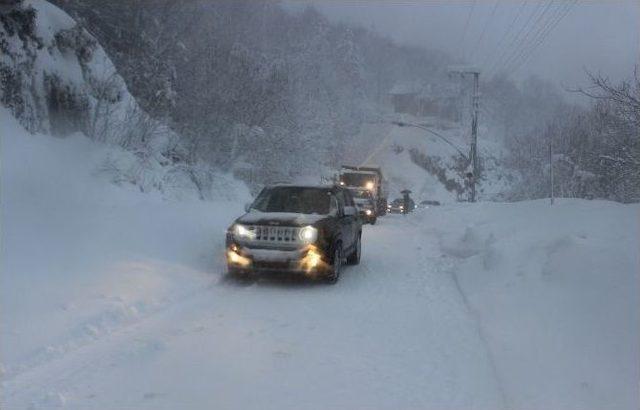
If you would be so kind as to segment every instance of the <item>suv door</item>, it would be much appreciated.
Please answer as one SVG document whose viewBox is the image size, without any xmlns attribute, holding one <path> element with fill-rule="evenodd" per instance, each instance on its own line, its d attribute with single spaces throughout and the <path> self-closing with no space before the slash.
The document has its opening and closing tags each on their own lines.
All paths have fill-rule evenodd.
<svg viewBox="0 0 640 410">
<path fill-rule="evenodd" d="M 355 203 L 352 192 L 349 190 L 344 190 L 347 205 L 353 207 L 356 211 L 354 216 L 351 218 L 351 222 L 350 226 L 352 237 L 351 235 L 352 240 L 352 244 L 355 245 L 357 239 L 359 234 L 362 222 Z"/>
<path fill-rule="evenodd" d="M 355 209 L 355 204 L 349 192 L 341 189 L 337 193 L 336 195 L 340 208 L 342 208 L 340 222 L 343 240 L 343 247 L 346 249 L 351 249 L 355 243 L 356 235 L 357 217 L 358 219 L 357 211 L 352 215 L 346 215 L 344 211 L 344 207 L 351 207 Z"/>
</svg>

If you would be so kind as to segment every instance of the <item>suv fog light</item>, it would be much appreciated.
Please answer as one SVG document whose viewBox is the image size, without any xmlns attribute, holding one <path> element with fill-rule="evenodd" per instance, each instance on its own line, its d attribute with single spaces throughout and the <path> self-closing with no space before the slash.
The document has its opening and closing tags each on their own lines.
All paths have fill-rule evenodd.
<svg viewBox="0 0 640 410">
<path fill-rule="evenodd" d="M 245 267 L 251 264 L 251 263 L 250 259 L 243 256 L 237 253 L 237 247 L 233 246 L 232 245 L 232 249 L 227 250 L 227 258 L 229 263 L 234 265 L 238 265 L 244 267 Z"/>
<path fill-rule="evenodd" d="M 319 265 L 321 261 L 321 255 L 315 251 L 310 251 L 307 255 L 306 260 L 307 258 L 307 262 L 310 267 L 315 267 Z"/>
<path fill-rule="evenodd" d="M 365 213 L 367 216 L 371 216 L 372 214 L 372 210 L 368 209 L 367 210 L 366 208 Z"/>
<path fill-rule="evenodd" d="M 323 262 L 321 253 L 314 247 L 310 247 L 305 256 L 301 261 L 301 265 L 303 269 L 307 272 L 309 272 L 321 266 Z"/>
</svg>

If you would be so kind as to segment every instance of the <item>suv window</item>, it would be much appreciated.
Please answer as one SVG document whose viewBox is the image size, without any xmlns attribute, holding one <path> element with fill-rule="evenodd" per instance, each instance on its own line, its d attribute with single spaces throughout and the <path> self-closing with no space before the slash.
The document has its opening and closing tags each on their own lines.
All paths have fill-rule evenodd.
<svg viewBox="0 0 640 410">
<path fill-rule="evenodd" d="M 333 195 L 331 195 L 330 206 L 330 214 L 334 214 L 337 215 L 338 213 L 338 203 L 336 197 Z"/>
</svg>

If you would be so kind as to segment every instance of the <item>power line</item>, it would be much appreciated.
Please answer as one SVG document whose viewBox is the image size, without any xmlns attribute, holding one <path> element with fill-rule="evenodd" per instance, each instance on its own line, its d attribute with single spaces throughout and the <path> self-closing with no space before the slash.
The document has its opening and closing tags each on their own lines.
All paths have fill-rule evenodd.
<svg viewBox="0 0 640 410">
<path fill-rule="evenodd" d="M 543 22 L 546 14 L 550 10 L 554 0 L 550 0 L 543 9 L 541 14 L 537 18 L 533 24 L 530 28 L 520 40 L 517 44 L 515 49 L 516 51 L 509 59 L 505 61 L 504 66 L 509 67 L 513 62 L 527 47 L 528 41 L 534 42 L 530 38 L 535 38 L 547 23 Z M 533 35 L 533 37 L 529 36 Z"/>
<path fill-rule="evenodd" d="M 490 58 L 488 54 L 483 62 L 482 66 L 487 66 L 488 63 L 498 56 L 504 43 L 509 36 L 513 27 L 520 17 L 526 6 L 528 0 L 524 0 L 524 1 L 520 6 L 516 13 L 516 15 L 507 28 L 504 34 L 498 42 L 497 44 L 495 53 L 493 54 L 493 58 Z"/>
<path fill-rule="evenodd" d="M 499 5 L 500 0 L 496 0 L 494 6 L 488 19 L 486 20 L 481 32 L 480 36 L 479 36 L 474 49 L 472 51 L 471 58 L 469 59 L 473 60 L 473 58 L 478 50 L 482 40 L 485 34 L 490 21 L 492 20 L 494 16 Z"/>
<path fill-rule="evenodd" d="M 465 57 L 465 42 L 466 36 L 471 18 L 475 7 L 476 1 L 477 0 L 473 0 L 469 13 L 466 20 L 461 41 L 462 58 L 464 61 Z"/>
<path fill-rule="evenodd" d="M 566 17 L 566 16 L 577 2 L 577 0 L 573 0 L 573 2 L 569 3 L 567 7 L 565 8 L 563 13 L 559 15 L 559 16 L 548 28 L 543 34 L 535 45 L 530 53 L 524 57 L 518 65 L 514 68 L 514 72 L 518 70 L 522 65 L 528 61 L 528 60 L 533 54 L 538 47 L 543 44 L 546 39 L 559 23 L 563 19 Z"/>
<path fill-rule="evenodd" d="M 535 23 L 545 10 L 545 3 L 538 3 L 536 7 L 529 16 L 524 25 L 522 25 L 516 35 L 512 38 L 507 50 L 496 63 L 494 69 L 498 70 L 498 67 L 506 67 L 506 63 L 512 59 L 514 55 L 520 53 L 520 46 L 522 39 L 527 37 L 529 33 L 535 27 Z M 554 0 L 548 0 L 547 5 Z"/>
<path fill-rule="evenodd" d="M 512 39 L 509 45 L 495 63 L 489 71 L 495 71 L 496 68 L 500 66 L 500 62 L 508 60 L 512 57 L 511 56 L 519 51 L 517 48 L 512 48 L 519 42 L 522 37 L 523 33 L 530 30 L 529 26 L 533 19 L 535 17 L 539 15 L 539 11 L 544 9 L 544 3 L 539 3 L 524 24 L 517 33 Z M 510 54 L 509 49 L 512 49 Z M 553 0 L 551 0 L 547 3 L 549 3 Z"/>
<path fill-rule="evenodd" d="M 518 66 L 522 59 L 531 54 L 537 45 L 540 39 L 544 36 L 547 31 L 563 14 L 563 13 L 567 8 L 568 3 L 564 3 L 556 8 L 555 13 L 546 21 L 544 25 L 539 28 L 536 32 L 531 41 L 526 47 L 522 47 L 519 51 L 510 61 L 505 64 L 509 69 L 513 69 L 514 67 Z"/>
</svg>

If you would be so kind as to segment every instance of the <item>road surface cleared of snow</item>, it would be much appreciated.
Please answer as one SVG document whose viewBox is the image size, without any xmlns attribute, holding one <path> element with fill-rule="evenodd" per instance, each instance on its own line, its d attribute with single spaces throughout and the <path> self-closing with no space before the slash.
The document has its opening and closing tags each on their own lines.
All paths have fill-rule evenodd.
<svg viewBox="0 0 640 410">
<path fill-rule="evenodd" d="M 3 409 L 68 407 L 73 408 L 382 408 L 495 409 L 508 408 L 637 408 L 638 371 L 638 205 L 626 206 L 606 202 L 561 200 L 553 209 L 544 201 L 504 204 L 455 205 L 421 210 L 410 216 L 391 215 L 364 229 L 362 265 L 347 268 L 338 285 L 271 279 L 248 283 L 225 279 L 222 260 L 224 228 L 242 211 L 239 202 L 170 201 L 107 184 L 92 174 L 94 146 L 86 140 L 3 134 L 1 299 L 0 342 Z"/>
</svg>

